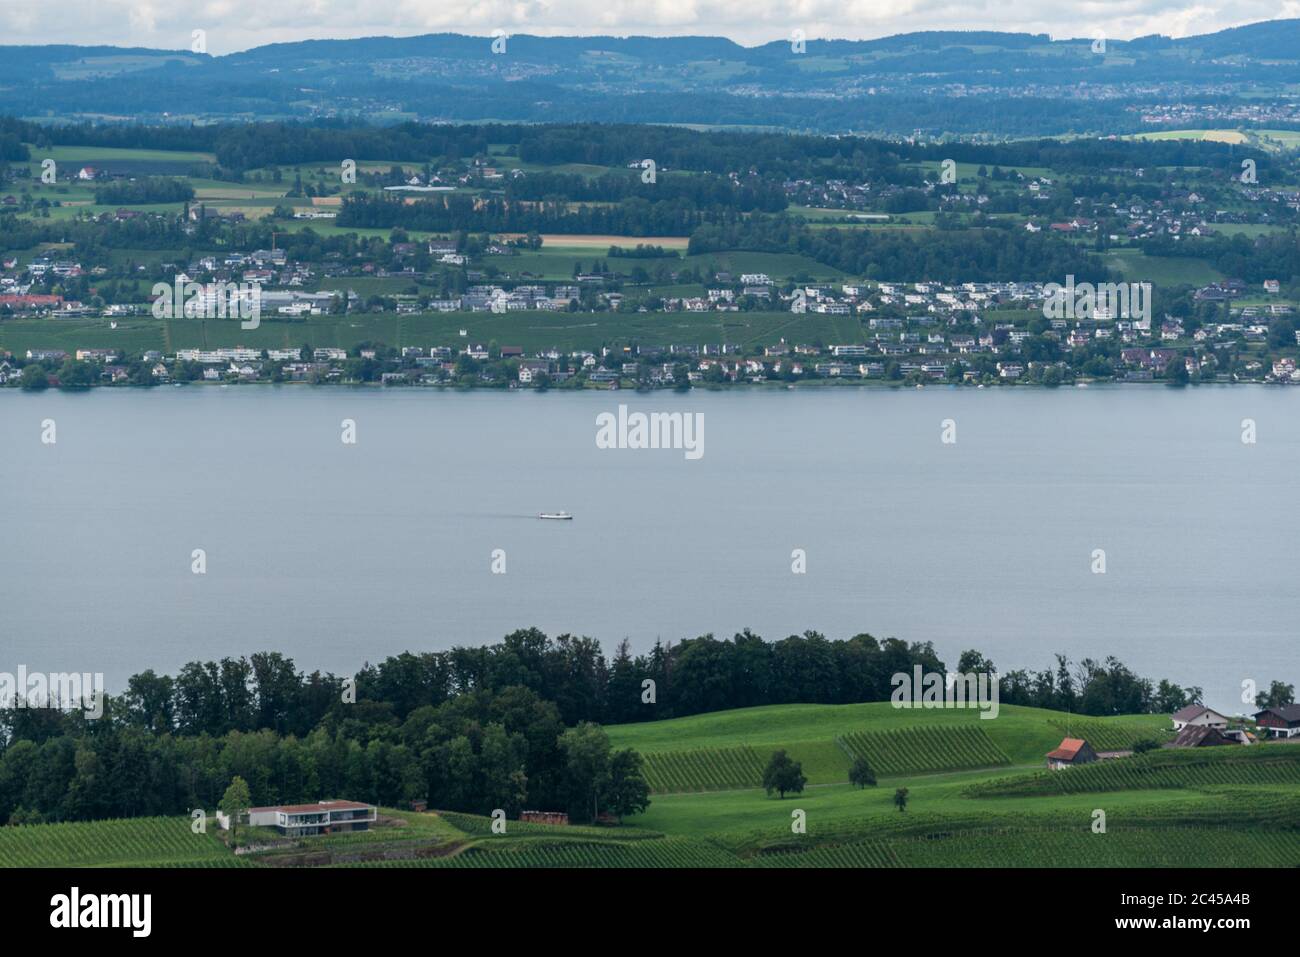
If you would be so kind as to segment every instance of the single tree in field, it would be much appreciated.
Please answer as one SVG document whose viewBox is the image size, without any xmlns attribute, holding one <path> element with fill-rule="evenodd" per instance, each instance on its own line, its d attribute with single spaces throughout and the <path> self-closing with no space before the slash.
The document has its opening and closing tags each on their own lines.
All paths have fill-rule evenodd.
<svg viewBox="0 0 1300 957">
<path fill-rule="evenodd" d="M 1157 741 L 1150 739 L 1138 739 L 1132 744 L 1132 749 L 1135 754 L 1143 754 L 1153 750 L 1157 750 L 1160 746 Z"/>
<path fill-rule="evenodd" d="M 849 782 L 860 788 L 877 785 L 877 781 L 874 773 L 865 757 L 859 756 L 854 761 L 849 773 Z"/>
<path fill-rule="evenodd" d="M 610 761 L 610 776 L 609 793 L 605 801 L 607 810 L 617 816 L 620 822 L 624 816 L 644 812 L 650 803 L 649 788 L 644 775 L 644 764 L 642 756 L 631 748 L 612 753 Z"/>
<path fill-rule="evenodd" d="M 904 787 L 896 790 L 893 800 L 899 811 L 904 812 L 908 801 L 909 791 Z"/>
<path fill-rule="evenodd" d="M 239 776 L 234 776 L 220 803 L 220 810 L 229 817 L 233 844 L 237 835 L 237 824 L 239 815 L 251 806 L 251 797 L 249 788 L 245 780 Z"/>
<path fill-rule="evenodd" d="M 795 793 L 802 793 L 806 780 L 799 762 L 792 761 L 783 749 L 775 751 L 763 775 L 763 786 L 769 795 L 775 790 L 783 800 L 786 792 Z"/>
</svg>

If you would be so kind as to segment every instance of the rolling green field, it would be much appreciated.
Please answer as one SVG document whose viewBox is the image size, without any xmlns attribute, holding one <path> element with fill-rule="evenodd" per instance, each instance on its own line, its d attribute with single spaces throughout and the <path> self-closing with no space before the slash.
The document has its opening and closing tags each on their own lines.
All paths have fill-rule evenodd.
<svg viewBox="0 0 1300 957">
<path fill-rule="evenodd" d="M 888 701 L 844 705 L 793 704 L 734 710 L 661 721 L 618 726 L 607 729 L 616 747 L 631 747 L 645 753 L 743 745 L 759 748 L 791 747 L 797 742 L 833 742 L 838 737 L 863 732 L 891 732 L 930 727 L 970 727 L 979 729 L 1013 764 L 1040 764 L 1044 755 L 1065 736 L 1056 723 L 1065 723 L 1073 730 L 1081 720 L 1112 728 L 1130 743 L 1138 737 L 1155 736 L 1170 723 L 1162 716 L 1140 715 L 1101 719 L 1079 719 L 1055 711 L 1004 705 L 995 719 L 981 719 L 976 711 L 968 709 L 895 709 Z M 847 770 L 849 758 L 845 754 L 843 767 Z"/>
<path fill-rule="evenodd" d="M 1137 737 L 1164 738 L 1169 718 L 1155 715 L 1085 718 L 1031 708 L 1003 707 L 997 719 L 983 720 L 970 710 L 902 710 L 883 703 L 762 707 L 608 728 L 614 746 L 640 749 L 655 793 L 648 811 L 614 827 L 551 826 L 509 821 L 504 835 L 493 832 L 491 819 L 470 814 L 381 810 L 381 825 L 367 832 L 293 840 L 236 858 L 218 832 L 194 835 L 187 817 L 0 828 L 0 866 L 294 866 L 464 868 L 1010 867 L 1292 867 L 1300 863 L 1300 747 L 1283 744 L 1158 751 L 1056 772 L 1043 771 L 1043 756 L 1068 730 L 1111 746 Z M 781 800 L 758 786 L 766 759 L 779 746 L 804 763 L 809 786 Z M 866 754 L 880 778 L 876 787 L 855 788 L 845 780 L 852 754 Z M 895 808 L 894 791 L 906 787 L 910 797 L 904 813 Z M 260 832 L 243 836 L 241 843 L 266 839 Z"/>
</svg>

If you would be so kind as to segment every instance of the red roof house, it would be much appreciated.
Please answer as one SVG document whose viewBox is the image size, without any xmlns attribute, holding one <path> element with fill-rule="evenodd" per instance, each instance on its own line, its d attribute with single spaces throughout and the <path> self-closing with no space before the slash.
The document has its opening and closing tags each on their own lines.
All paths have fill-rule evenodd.
<svg viewBox="0 0 1300 957">
<path fill-rule="evenodd" d="M 1083 739 L 1067 738 L 1063 739 L 1060 745 L 1045 756 L 1048 769 L 1059 769 L 1088 763 L 1098 760 L 1098 756 L 1092 747 Z"/>
</svg>

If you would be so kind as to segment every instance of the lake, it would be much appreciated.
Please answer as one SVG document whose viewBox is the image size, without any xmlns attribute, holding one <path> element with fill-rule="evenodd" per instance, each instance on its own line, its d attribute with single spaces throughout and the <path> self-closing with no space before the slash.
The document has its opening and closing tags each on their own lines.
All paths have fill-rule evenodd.
<svg viewBox="0 0 1300 957">
<path fill-rule="evenodd" d="M 1300 391 L 1258 386 L 1171 388 L 1118 386 L 1082 389 L 830 388 L 675 393 L 502 393 L 254 386 L 0 394 L 0 495 L 5 506 L 0 591 L 5 636 L 0 671 L 103 671 L 112 692 L 145 667 L 173 673 L 186 661 L 279 649 L 305 668 L 347 673 L 396 652 L 490 642 L 521 626 L 591 635 L 611 650 L 625 636 L 641 651 L 656 641 L 750 629 L 770 639 L 812 628 L 839 639 L 861 632 L 932 642 L 951 667 L 965 648 L 980 648 L 1003 670 L 1114 654 L 1142 675 L 1204 686 L 1208 705 L 1238 713 L 1243 679 L 1297 681 L 1297 477 L 1300 473 Z M 672 449 L 598 448 L 596 416 L 630 411 L 700 413 L 704 424 L 699 458 Z M 538 512 L 568 510 L 574 521 L 538 521 Z M 1257 443 L 1242 443 L 1242 419 L 1257 423 Z M 806 553 L 806 574 L 791 572 L 794 549 Z M 355 445 L 341 441 L 343 419 L 355 422 Z M 56 442 L 41 443 L 45 419 L 55 420 Z M 206 554 L 206 574 L 191 572 L 195 549 Z M 946 419 L 955 422 L 955 443 L 940 441 Z M 492 572 L 496 549 L 504 551 L 505 574 Z M 1094 574 L 1096 549 L 1105 551 L 1105 574 Z"/>
</svg>

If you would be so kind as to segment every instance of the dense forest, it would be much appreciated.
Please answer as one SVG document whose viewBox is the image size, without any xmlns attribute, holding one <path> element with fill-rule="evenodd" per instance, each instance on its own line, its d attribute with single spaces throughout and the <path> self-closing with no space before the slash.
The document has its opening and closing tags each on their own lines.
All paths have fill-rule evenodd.
<svg viewBox="0 0 1300 957">
<path fill-rule="evenodd" d="M 736 215 L 736 211 L 723 207 L 700 209 L 683 200 L 655 202 L 637 196 L 612 205 L 580 205 L 575 208 L 563 200 L 521 204 L 502 198 L 449 194 L 430 201 L 407 203 L 403 199 L 354 193 L 346 198 L 335 223 L 343 228 L 393 228 L 434 231 L 481 230 L 496 232 L 539 232 L 571 234 L 608 234 L 638 236 L 687 235 L 701 224 Z"/>
<path fill-rule="evenodd" d="M 968 164 L 1045 167 L 1072 173 L 1115 169 L 1201 167 L 1239 173 L 1241 158 L 1255 159 L 1260 176 L 1271 176 L 1280 164 L 1264 150 L 1203 140 L 1027 139 L 1002 143 L 914 143 L 866 137 L 700 130 L 621 122 L 591 123 L 439 125 L 410 122 L 386 126 L 339 120 L 193 125 L 110 125 L 83 123 L 46 126 L 0 115 L 0 159 L 27 159 L 24 143 L 36 144 L 38 151 L 53 145 L 211 152 L 222 169 L 235 172 L 280 165 L 340 162 L 345 159 L 416 162 L 451 161 L 488 154 L 490 146 L 504 148 L 524 163 L 621 166 L 650 157 L 661 169 L 721 173 L 730 170 L 760 169 L 766 176 L 847 178 L 868 176 L 896 184 L 915 179 L 915 174 L 900 165 L 951 158 Z"/>
<path fill-rule="evenodd" d="M 254 804 L 302 801 L 333 794 L 392 806 L 420 798 L 434 807 L 483 813 L 499 807 L 513 814 L 524 807 L 565 808 L 578 820 L 590 818 L 594 788 L 601 808 L 631 814 L 647 800 L 639 754 L 613 751 L 599 726 L 770 704 L 807 702 L 828 704 L 889 700 L 894 673 L 946 670 L 930 644 L 861 635 L 833 641 L 813 631 L 769 642 L 747 630 L 726 641 L 707 635 L 632 655 L 625 640 L 608 660 L 596 640 L 527 629 L 511 633 L 499 644 L 393 656 L 348 678 L 299 670 L 292 660 L 273 652 L 187 664 L 174 677 L 146 671 L 130 678 L 123 693 L 106 698 L 103 718 L 45 708 L 11 708 L 0 713 L 0 821 L 11 823 L 182 813 L 193 807 L 213 808 L 235 774 L 249 782 Z M 1200 697 L 1200 689 L 1140 678 L 1115 659 L 1071 663 L 1059 655 L 1054 668 L 1001 674 L 1001 701 L 1093 715 L 1172 711 Z M 966 651 L 956 667 L 962 674 L 996 670 L 978 651 Z"/>
<path fill-rule="evenodd" d="M 692 233 L 688 250 L 692 255 L 733 249 L 800 253 L 852 275 L 860 275 L 870 279 L 888 279 L 899 276 L 922 276 L 943 282 L 1018 280 L 1031 276 L 1073 275 L 1093 281 L 1105 279 L 1106 271 L 1099 260 L 1062 239 L 1048 235 L 1005 230 L 992 230 L 955 233 L 934 232 L 915 237 L 906 234 L 846 229 L 813 230 L 789 217 L 751 217 L 731 220 L 723 225 L 704 225 Z"/>
<path fill-rule="evenodd" d="M 146 177 L 142 179 L 112 182 L 95 188 L 95 203 L 103 205 L 185 202 L 193 199 L 195 195 L 193 187 L 184 180 L 167 177 Z"/>
</svg>

